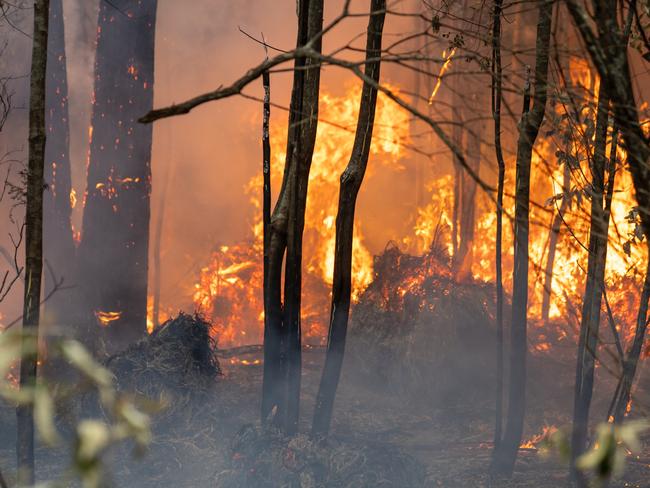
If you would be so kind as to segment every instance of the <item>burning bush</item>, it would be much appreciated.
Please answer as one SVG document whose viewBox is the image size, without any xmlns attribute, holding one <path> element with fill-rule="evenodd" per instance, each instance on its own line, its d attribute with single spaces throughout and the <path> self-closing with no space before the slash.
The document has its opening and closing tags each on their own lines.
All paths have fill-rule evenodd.
<svg viewBox="0 0 650 488">
<path fill-rule="evenodd" d="M 120 389 L 134 392 L 149 398 L 160 398 L 161 394 L 180 394 L 206 389 L 221 372 L 219 363 L 215 354 L 216 344 L 209 334 L 209 324 L 199 316 L 180 313 L 177 317 L 169 320 L 149 335 L 126 350 L 109 358 L 107 365 L 115 375 Z"/>
<path fill-rule="evenodd" d="M 339 443 L 331 440 L 327 443 L 317 443 L 302 435 L 288 439 L 273 431 L 263 431 L 250 425 L 242 428 L 232 442 L 230 468 L 216 474 L 216 488 L 238 488 L 243 487 L 268 488 L 281 486 L 307 488 L 315 487 L 350 488 L 390 487 L 411 488 L 424 486 L 426 475 L 424 467 L 417 461 L 394 447 L 376 444 L 368 445 L 361 444 Z"/>
<path fill-rule="evenodd" d="M 444 251 L 434 246 L 429 252 L 421 256 L 414 256 L 402 253 L 396 246 L 390 245 L 381 256 L 375 258 L 375 276 L 354 310 L 350 335 L 350 353 L 347 358 L 355 364 L 350 370 L 359 372 L 366 381 L 374 380 L 383 387 L 428 402 L 434 400 L 453 404 L 461 398 L 466 401 L 468 395 L 485 395 L 481 385 L 488 385 L 491 393 L 493 381 L 488 381 L 494 373 L 494 290 L 492 285 L 471 281 L 458 282 L 453 276 L 449 259 Z"/>
</svg>

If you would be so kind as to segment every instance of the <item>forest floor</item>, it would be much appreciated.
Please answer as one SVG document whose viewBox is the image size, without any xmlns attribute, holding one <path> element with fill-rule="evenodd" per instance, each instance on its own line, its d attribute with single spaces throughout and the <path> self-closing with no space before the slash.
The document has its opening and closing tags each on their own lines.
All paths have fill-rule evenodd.
<svg viewBox="0 0 650 488">
<path fill-rule="evenodd" d="M 388 456 L 400 452 L 417 461 L 423 468 L 422 483 L 377 483 L 377 486 L 418 486 L 451 488 L 480 487 L 520 487 L 553 488 L 566 485 L 567 469 L 558 460 L 542 456 L 534 449 L 521 449 L 513 478 L 500 481 L 489 480 L 487 473 L 491 452 L 493 405 L 492 399 L 459 406 L 427 406 L 405 398 L 387 395 L 359 382 L 349 367 L 344 370 L 332 426 L 333 442 L 349 446 L 363 446 L 388 450 Z M 227 359 L 222 361 L 223 376 L 204 395 L 173 405 L 169 414 L 163 414 L 154 424 L 154 439 L 148 453 L 141 459 L 133 458 L 127 447 L 111 452 L 114 487 L 216 487 L 219 474 L 233 469 L 233 458 L 237 456 L 233 441 L 244 425 L 258 423 L 262 370 L 260 365 L 231 364 Z M 556 376 L 549 365 L 549 380 L 553 388 L 531 381 L 525 430 L 526 439 L 538 433 L 544 425 L 568 425 L 571 387 L 570 374 Z M 308 434 L 323 358 L 322 350 L 304 353 L 301 431 Z M 650 487 L 650 448 L 638 457 L 629 457 L 624 478 L 612 486 L 618 487 Z M 68 463 L 68 453 L 41 448 L 38 452 L 38 476 L 40 480 L 55 478 Z M 9 479 L 14 466 L 13 435 L 5 435 L 13 417 L 5 405 L 2 416 L 5 423 L 0 444 L 0 465 Z M 598 412 L 607 401 L 597 395 L 593 410 Z M 260 359 L 259 354 L 245 356 L 249 360 Z M 352 481 L 339 486 L 363 486 Z M 291 486 L 311 486 L 307 483 Z"/>
</svg>

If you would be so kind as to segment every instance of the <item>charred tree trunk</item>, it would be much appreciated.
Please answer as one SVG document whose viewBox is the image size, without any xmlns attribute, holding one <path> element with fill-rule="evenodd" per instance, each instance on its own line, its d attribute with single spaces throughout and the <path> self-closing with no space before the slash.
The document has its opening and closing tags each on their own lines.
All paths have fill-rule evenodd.
<svg viewBox="0 0 650 488">
<path fill-rule="evenodd" d="M 301 119 L 298 126 L 299 138 L 294 150 L 296 155 L 295 166 L 295 173 L 289 198 L 287 234 L 287 244 L 284 289 L 284 324 L 287 341 L 287 407 L 285 421 L 285 430 L 290 436 L 297 431 L 299 416 L 302 360 L 301 335 L 301 294 L 302 272 L 302 245 L 309 175 L 315 142 L 318 119 L 318 110 L 320 79 L 320 62 L 310 58 L 305 61 L 305 69 Z M 315 37 L 322 31 L 323 21 L 323 0 L 310 0 L 307 8 L 308 34 L 309 40 Z M 322 42 L 320 37 L 314 47 L 320 53 Z"/>
<path fill-rule="evenodd" d="M 572 472 L 579 486 L 586 486 L 586 482 L 575 468 L 574 461 L 583 453 L 587 446 L 588 420 L 594 381 L 595 363 L 599 339 L 600 313 L 601 309 L 607 248 L 608 223 L 605 219 L 604 202 L 604 180 L 607 161 L 606 154 L 606 145 L 609 109 L 609 102 L 605 83 L 601 83 L 598 95 L 594 149 L 592 162 L 591 203 L 589 246 L 588 269 L 582 311 L 574 396 L 574 405 L 572 439 Z"/>
<path fill-rule="evenodd" d="M 568 205 L 569 200 L 570 182 L 571 172 L 568 164 L 564 162 L 564 168 L 562 188 L 563 196 L 560 206 L 553 218 L 549 236 L 549 247 L 545 270 L 545 274 L 543 290 L 542 307 L 541 317 L 544 324 L 548 324 L 552 293 L 553 271 L 559 237 L 564 214 Z"/>
<path fill-rule="evenodd" d="M 91 337 L 100 330 L 95 315 L 113 313 L 119 318 L 103 323 L 111 348 L 117 348 L 135 341 L 146 333 L 148 257 L 150 207 L 152 126 L 137 123 L 137 119 L 153 108 L 154 48 L 157 1 L 120 0 L 111 2 L 102 1 L 100 5 L 95 73 L 94 103 L 91 124 L 91 139 L 83 224 L 83 235 L 79 250 L 80 279 L 84 293 L 84 311 L 81 319 L 90 326 Z"/>
<path fill-rule="evenodd" d="M 265 317 L 264 344 L 264 369 L 261 419 L 264 424 L 268 419 L 281 428 L 286 414 L 286 337 L 283 319 L 282 288 L 282 276 L 284 257 L 287 244 L 287 233 L 289 194 L 295 173 L 295 155 L 294 148 L 298 141 L 298 130 L 301 114 L 305 59 L 297 58 L 294 64 L 294 75 L 288 123 L 288 133 L 285 165 L 282 184 L 276 205 L 271 216 L 268 231 L 268 241 L 265 258 L 267 268 L 264 272 L 264 295 Z M 308 42 L 307 1 L 300 1 L 298 15 L 298 29 L 296 46 L 303 46 Z"/>
<path fill-rule="evenodd" d="M 508 401 L 508 414 L 504 436 L 501 443 L 495 449 L 492 464 L 493 471 L 511 476 L 521 440 L 525 410 L 527 346 L 528 253 L 530 188 L 530 179 L 532 150 L 544 118 L 547 98 L 547 83 L 552 10 L 553 2 L 546 0 L 540 0 L 537 30 L 535 75 L 533 105 L 529 112 L 529 96 L 525 94 L 517 150 L 515 207 L 513 297 L 512 306 L 509 396 Z"/>
<path fill-rule="evenodd" d="M 344 356 L 351 298 L 352 278 L 351 267 L 352 263 L 354 219 L 357 196 L 363 181 L 368 161 L 372 138 L 377 96 L 377 88 L 367 81 L 363 83 L 357 127 L 351 156 L 347 167 L 341 176 L 338 210 L 336 225 L 335 258 L 332 291 L 332 298 L 327 352 L 323 371 L 317 396 L 311 435 L 315 437 L 327 436 L 329 430 L 337 388 Z M 379 84 L 381 47 L 386 5 L 386 0 L 372 0 L 367 35 L 365 75 L 375 83 Z"/>
<path fill-rule="evenodd" d="M 263 385 L 262 414 L 263 422 L 272 417 L 274 422 L 291 434 L 297 427 L 299 404 L 301 359 L 300 314 L 301 252 L 307 186 L 317 127 L 320 72 L 320 64 L 310 59 L 298 58 L 295 63 L 294 76 L 289 118 L 289 126 L 285 167 L 281 189 L 271 219 L 268 252 L 268 269 L 265 274 L 265 341 L 264 352 L 265 364 Z M 322 42 L 318 35 L 322 30 L 323 0 L 300 0 L 298 7 L 298 27 L 297 46 L 302 46 L 313 40 L 312 47 L 320 53 Z M 286 250 L 286 258 L 283 306 L 282 271 Z"/>
<path fill-rule="evenodd" d="M 67 77 L 62 0 L 50 0 L 49 15 L 47 72 L 46 79 L 46 122 L 47 140 L 45 148 L 45 178 L 47 189 L 44 195 L 44 258 L 54 272 L 57 280 L 68 278 L 74 276 L 75 250 L 71 222 L 71 171 L 69 153 L 69 125 Z M 60 292 L 54 295 L 46 304 L 44 322 L 69 326 L 73 304 L 71 293 Z M 44 275 L 46 296 L 56 285 L 50 275 Z"/>
<path fill-rule="evenodd" d="M 648 324 L 648 302 L 650 298 L 650 260 L 645 273 L 644 284 L 640 299 L 640 303 L 637 318 L 635 335 L 631 346 L 624 361 L 620 387 L 614 404 L 613 413 L 614 422 L 619 423 L 623 422 L 627 407 L 631 399 L 631 391 L 637 368 L 641 354 Z"/>
<path fill-rule="evenodd" d="M 20 367 L 19 389 L 33 387 L 37 378 L 37 353 L 31 351 L 26 346 L 38 333 L 40 317 L 41 284 L 43 261 L 43 205 L 46 128 L 46 75 L 49 10 L 49 0 L 35 0 L 34 5 L 34 23 L 30 86 L 29 119 L 29 144 L 25 223 L 26 229 L 25 252 L 25 284 L 23 314 L 24 347 Z M 34 466 L 34 416 L 33 405 L 24 404 L 17 407 L 17 457 L 18 485 L 23 486 L 30 486 L 35 483 Z"/>
<path fill-rule="evenodd" d="M 262 166 L 263 174 L 263 292 L 265 319 L 264 338 L 264 362 L 263 385 L 261 412 L 261 424 L 265 423 L 272 407 L 267 402 L 271 399 L 273 390 L 272 385 L 278 381 L 278 355 L 280 351 L 279 331 L 272 331 L 268 314 L 271 306 L 271 298 L 269 294 L 269 279 L 271 230 L 271 157 L 270 134 L 270 75 L 267 70 L 263 75 L 264 96 L 262 138 L 263 154 Z"/>
<path fill-rule="evenodd" d="M 504 334 L 503 313 L 502 247 L 503 211 L 503 204 L 505 172 L 505 163 L 502 150 L 501 137 L 502 72 L 501 49 L 501 28 L 502 0 L 495 0 L 493 8 L 492 57 L 492 82 L 491 86 L 492 104 L 492 113 L 494 120 L 494 136 L 495 152 L 498 168 L 496 219 L 496 241 L 495 248 L 496 286 L 497 353 L 496 403 L 494 445 L 497 446 L 501 442 L 503 419 Z"/>
</svg>

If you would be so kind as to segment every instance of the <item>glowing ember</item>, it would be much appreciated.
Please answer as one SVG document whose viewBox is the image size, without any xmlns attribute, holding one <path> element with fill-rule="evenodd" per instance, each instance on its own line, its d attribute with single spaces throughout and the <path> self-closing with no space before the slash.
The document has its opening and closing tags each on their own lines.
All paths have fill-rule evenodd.
<svg viewBox="0 0 650 488">
<path fill-rule="evenodd" d="M 109 326 L 113 322 L 121 318 L 122 312 L 120 311 L 95 311 L 95 315 L 100 325 L 104 327 Z"/>
<path fill-rule="evenodd" d="M 448 52 L 444 50 L 442 56 L 445 60 L 438 75 L 436 84 L 429 98 L 428 103 L 431 105 L 437 93 L 441 86 L 444 74 L 449 68 L 451 64 L 452 59 L 456 51 L 456 48 L 453 48 Z"/>
<path fill-rule="evenodd" d="M 521 449 L 532 449 L 537 450 L 539 444 L 546 440 L 553 434 L 559 430 L 554 426 L 544 426 L 541 432 L 535 435 L 529 439 L 523 442 L 519 447 Z"/>
</svg>

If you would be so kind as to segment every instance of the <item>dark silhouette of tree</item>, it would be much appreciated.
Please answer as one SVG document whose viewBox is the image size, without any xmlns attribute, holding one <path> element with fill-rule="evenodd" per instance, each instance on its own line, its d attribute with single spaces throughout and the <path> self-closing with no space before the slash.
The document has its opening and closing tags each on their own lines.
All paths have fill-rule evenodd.
<svg viewBox="0 0 650 488">
<path fill-rule="evenodd" d="M 530 87 L 526 86 L 517 147 L 514 237 L 514 260 L 512 314 L 510 345 L 510 374 L 508 404 L 508 414 L 503 439 L 495 448 L 492 463 L 492 471 L 510 476 L 513 470 L 522 436 L 525 408 L 527 347 L 528 268 L 530 184 L 530 177 L 532 150 L 544 119 L 547 97 L 547 86 L 551 20 L 553 2 L 546 0 L 540 0 L 536 42 L 533 105 L 530 110 Z"/>
<path fill-rule="evenodd" d="M 35 0 L 34 5 L 34 23 L 30 86 L 29 119 L 29 147 L 26 191 L 25 282 L 23 317 L 24 348 L 20 365 L 20 389 L 36 386 L 38 353 L 26 345 L 31 342 L 30 337 L 38 336 L 40 318 L 41 286 L 43 263 L 43 195 L 45 184 L 44 175 L 46 132 L 46 73 L 48 37 L 49 0 Z M 18 483 L 22 486 L 34 485 L 34 413 L 33 404 L 22 404 L 17 407 L 17 455 Z"/>
<path fill-rule="evenodd" d="M 340 186 L 338 210 L 336 225 L 335 255 L 330 318 L 326 359 L 317 395 L 311 434 L 317 437 L 328 435 L 344 355 L 351 299 L 353 239 L 354 219 L 357 196 L 363 180 L 368 162 L 373 130 L 377 95 L 376 83 L 379 83 L 382 37 L 386 6 L 385 0 L 372 0 L 367 33 L 365 75 L 374 81 L 375 85 L 367 82 L 363 84 L 356 132 L 351 156 L 348 165 L 340 178 Z"/>
<path fill-rule="evenodd" d="M 270 220 L 270 230 L 268 238 L 268 268 L 265 274 L 265 361 L 262 412 L 263 422 L 273 414 L 275 421 L 289 433 L 296 432 L 299 413 L 301 362 L 301 340 L 300 321 L 302 249 L 302 239 L 308 180 L 315 140 L 318 117 L 318 99 L 320 80 L 320 63 L 312 58 L 297 57 L 295 61 L 294 77 L 290 108 L 286 163 L 280 193 Z M 323 0 L 300 0 L 298 7 L 298 24 L 297 49 L 311 41 L 315 50 L 320 53 L 322 42 L 320 36 L 323 19 Z M 286 251 L 284 291 L 282 287 L 282 274 Z"/>
<path fill-rule="evenodd" d="M 492 53 L 492 78 L 491 91 L 492 113 L 494 121 L 494 136 L 495 154 L 498 168 L 497 185 L 495 254 L 496 282 L 496 317 L 497 335 L 496 340 L 497 344 L 496 407 L 494 441 L 495 446 L 501 442 L 503 421 L 504 345 L 503 303 L 504 295 L 503 287 L 502 246 L 503 216 L 503 200 L 505 173 L 505 163 L 503 155 L 501 139 L 501 122 L 502 84 L 503 78 L 501 52 L 501 28 L 502 0 L 495 0 L 493 8 Z"/>
<path fill-rule="evenodd" d="M 69 125 L 68 92 L 63 11 L 62 0 L 50 0 L 46 94 L 46 120 L 47 140 L 45 148 L 45 175 L 47 187 L 44 197 L 44 257 L 58 277 L 73 276 L 75 264 L 75 249 L 71 224 L 71 173 L 69 149 Z M 51 323 L 68 325 L 73 305 L 73 293 L 67 292 L 55 294 L 46 306 L 46 320 Z M 55 286 L 51 275 L 45 274 L 45 287 L 46 293 Z"/>
<path fill-rule="evenodd" d="M 605 170 L 607 165 L 606 150 L 609 109 L 609 101 L 605 83 L 600 83 L 596 113 L 595 136 L 591 169 L 590 197 L 591 201 L 588 267 L 582 310 L 577 359 L 572 438 L 572 457 L 573 461 L 586 450 L 589 413 L 594 382 L 595 364 L 597 351 L 607 250 L 608 222 L 605 218 L 604 200 Z M 579 478 L 578 482 L 579 486 L 586 486 L 586 482 L 575 468 L 572 473 Z"/>
<path fill-rule="evenodd" d="M 137 119 L 153 107 L 154 49 L 157 1 L 114 0 L 100 2 L 96 61 L 93 112 L 91 122 L 91 139 L 81 243 L 79 247 L 79 277 L 82 295 L 82 313 L 80 319 L 91 327 L 90 337 L 94 337 L 99 329 L 97 315 L 106 314 L 105 327 L 113 347 L 131 343 L 146 333 L 148 255 L 150 210 L 152 126 L 138 124 Z"/>
</svg>

